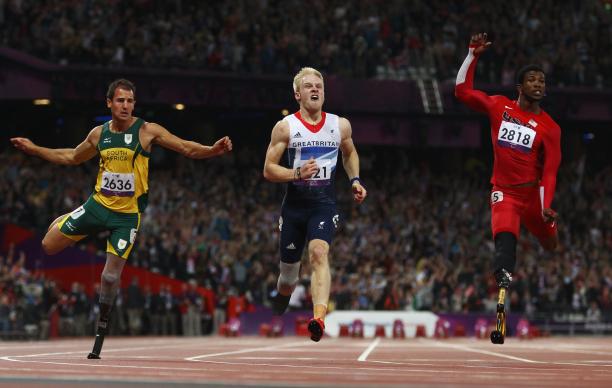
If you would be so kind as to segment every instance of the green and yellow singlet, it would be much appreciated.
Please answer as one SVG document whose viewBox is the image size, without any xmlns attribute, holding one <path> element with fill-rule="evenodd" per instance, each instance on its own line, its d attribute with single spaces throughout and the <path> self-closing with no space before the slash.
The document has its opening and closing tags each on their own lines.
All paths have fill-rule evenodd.
<svg viewBox="0 0 612 388">
<path fill-rule="evenodd" d="M 138 117 L 135 122 L 124 132 L 118 133 L 110 130 L 110 121 L 103 125 L 97 148 L 100 154 L 99 172 L 97 177 L 93 199 L 111 211 L 122 213 L 142 213 L 147 206 L 148 194 L 148 171 L 149 153 L 143 150 L 139 140 L 139 131 L 144 121 Z"/>
</svg>

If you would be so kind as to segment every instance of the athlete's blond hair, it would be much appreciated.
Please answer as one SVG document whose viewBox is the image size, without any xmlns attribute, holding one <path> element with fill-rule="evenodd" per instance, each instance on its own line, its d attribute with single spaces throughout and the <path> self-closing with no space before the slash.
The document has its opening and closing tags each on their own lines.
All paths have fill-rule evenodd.
<svg viewBox="0 0 612 388">
<path fill-rule="evenodd" d="M 295 76 L 293 82 L 293 86 L 294 92 L 297 92 L 302 83 L 303 79 L 306 75 L 314 75 L 318 77 L 323 81 L 323 77 L 321 73 L 317 70 L 311 67 L 304 67 L 300 69 L 300 70 Z"/>
</svg>

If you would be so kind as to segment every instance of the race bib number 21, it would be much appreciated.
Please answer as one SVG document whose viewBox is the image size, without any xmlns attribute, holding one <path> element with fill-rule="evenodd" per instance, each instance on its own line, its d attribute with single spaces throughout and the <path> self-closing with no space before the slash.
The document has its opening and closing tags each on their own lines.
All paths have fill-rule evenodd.
<svg viewBox="0 0 612 388">
<path fill-rule="evenodd" d="M 298 185 L 316 186 L 329 184 L 333 170 L 335 160 L 329 159 L 318 159 L 317 161 L 318 169 L 313 176 L 305 180 L 292 182 L 295 184 Z M 294 169 L 302 166 L 309 160 L 295 160 L 294 165 Z"/>
<path fill-rule="evenodd" d="M 310 180 L 329 180 L 331 176 L 334 161 L 331 159 L 319 159 L 316 161 L 319 168 L 313 176 L 308 179 Z M 307 160 L 295 160 L 294 164 L 294 168 L 301 167 L 309 161 Z"/>
</svg>

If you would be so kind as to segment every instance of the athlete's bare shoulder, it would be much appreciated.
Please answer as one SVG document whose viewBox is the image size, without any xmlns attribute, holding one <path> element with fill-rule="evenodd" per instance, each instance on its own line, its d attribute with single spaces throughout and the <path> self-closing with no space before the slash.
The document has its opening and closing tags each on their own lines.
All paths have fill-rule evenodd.
<svg viewBox="0 0 612 388">
<path fill-rule="evenodd" d="M 150 122 L 144 121 L 140 129 L 141 132 L 155 132 L 161 128 L 162 128 L 162 126 L 154 122 Z"/>
<path fill-rule="evenodd" d="M 282 120 L 277 121 L 277 122 L 273 128 L 273 130 L 288 131 L 289 131 L 289 124 L 287 120 L 282 119 Z"/>
<path fill-rule="evenodd" d="M 265 166 L 269 166 L 270 162 L 277 165 L 283 153 L 286 149 L 289 143 L 290 138 L 289 129 L 289 123 L 285 120 L 281 120 L 276 123 L 271 132 L 271 137 L 266 156 Z M 268 167 L 264 167 L 265 170 Z"/>
<path fill-rule="evenodd" d="M 103 125 L 99 125 L 92 128 L 89 133 L 90 136 L 95 136 L 97 135 L 99 137 L 102 131 Z"/>
<path fill-rule="evenodd" d="M 139 130 L 139 134 L 140 142 L 144 150 L 149 150 L 151 144 L 156 138 L 160 136 L 167 131 L 164 127 L 156 123 L 144 121 L 142 125 Z"/>
<path fill-rule="evenodd" d="M 289 136 L 290 132 L 289 125 L 288 121 L 283 119 L 278 121 L 275 125 L 272 130 L 272 141 L 277 142 L 281 141 L 288 142 L 289 140 Z"/>
<path fill-rule="evenodd" d="M 338 120 L 340 128 L 341 127 L 346 127 L 346 126 L 350 127 L 350 122 L 347 118 L 340 116 L 339 116 Z"/>
<path fill-rule="evenodd" d="M 352 136 L 352 128 L 349 120 L 343 117 L 339 117 L 338 122 L 339 127 L 342 139 L 349 138 Z"/>
<path fill-rule="evenodd" d="M 104 125 L 98 125 L 93 128 L 88 134 L 86 140 L 87 141 L 95 147 L 96 147 L 99 141 L 101 134 L 103 126 Z"/>
</svg>

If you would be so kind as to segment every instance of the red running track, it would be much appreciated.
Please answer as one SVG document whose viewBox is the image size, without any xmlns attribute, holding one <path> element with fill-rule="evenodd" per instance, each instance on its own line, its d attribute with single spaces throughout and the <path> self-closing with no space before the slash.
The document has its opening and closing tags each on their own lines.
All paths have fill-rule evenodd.
<svg viewBox="0 0 612 388">
<path fill-rule="evenodd" d="M 133 386 L 201 386 L 298 387 L 305 386 L 328 387 L 542 387 L 612 387 L 612 337 L 561 337 L 530 340 L 507 339 L 505 345 L 493 345 L 488 340 L 466 339 L 437 340 L 433 339 L 339 339 L 325 338 L 317 344 L 304 337 L 290 337 L 273 339 L 254 337 L 225 338 L 221 337 L 163 337 L 116 338 L 110 337 L 106 340 L 101 360 L 86 360 L 93 339 L 75 339 L 40 342 L 0 342 L 0 385 L 24 388 L 38 386 L 99 386 L 124 387 Z"/>
</svg>

